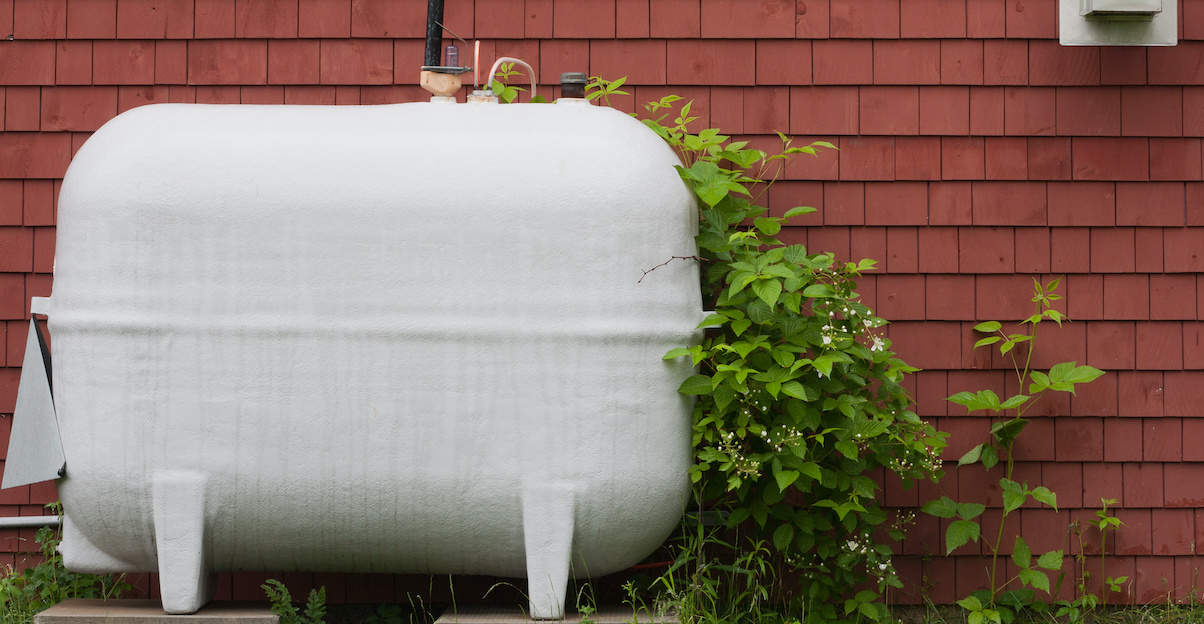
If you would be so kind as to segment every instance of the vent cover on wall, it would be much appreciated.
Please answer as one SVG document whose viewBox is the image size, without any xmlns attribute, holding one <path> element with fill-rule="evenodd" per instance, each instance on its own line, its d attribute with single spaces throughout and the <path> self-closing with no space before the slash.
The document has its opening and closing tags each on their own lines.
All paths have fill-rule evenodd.
<svg viewBox="0 0 1204 624">
<path fill-rule="evenodd" d="M 1113 20 L 1147 21 L 1162 11 L 1162 0 L 1081 0 L 1080 15 L 1097 18 Z"/>
<path fill-rule="evenodd" d="M 1171 46 L 1177 45 L 1177 24 L 1178 2 L 1174 0 L 1059 0 L 1060 44 L 1067 45 Z"/>
</svg>

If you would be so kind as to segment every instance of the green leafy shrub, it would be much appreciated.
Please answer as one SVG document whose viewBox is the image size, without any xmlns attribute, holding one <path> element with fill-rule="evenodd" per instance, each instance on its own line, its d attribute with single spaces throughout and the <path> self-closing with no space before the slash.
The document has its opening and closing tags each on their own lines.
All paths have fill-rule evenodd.
<svg viewBox="0 0 1204 624">
<path fill-rule="evenodd" d="M 30 624 L 34 615 L 64 600 L 72 598 L 103 599 L 115 598 L 134 589 L 124 579 L 124 575 L 97 575 L 69 572 L 64 568 L 61 555 L 56 551 L 61 539 L 61 534 L 56 528 L 42 527 L 36 532 L 35 539 L 42 559 L 40 563 L 19 573 L 10 566 L 0 578 L 0 624 Z M 46 506 L 52 511 L 61 514 L 61 506 L 57 503 Z"/>
<path fill-rule="evenodd" d="M 790 219 L 815 210 L 799 206 L 775 217 L 757 202 L 790 157 L 836 148 L 822 140 L 798 148 L 783 134 L 779 153 L 770 154 L 711 129 L 689 131 L 691 103 L 685 103 L 672 121 L 667 120 L 680 97 L 668 96 L 647 105 L 644 123 L 678 152 L 680 177 L 695 194 L 699 210 L 698 257 L 667 260 L 700 262 L 702 299 L 714 312 L 699 326 L 707 328 L 701 344 L 680 346 L 665 354 L 665 359 L 688 358 L 701 371 L 684 382 L 679 391 L 695 398 L 693 429 L 695 462 L 690 472 L 701 508 L 726 511 L 726 527 L 749 533 L 751 548 L 734 542 L 731 561 L 708 569 L 704 546 L 709 541 L 700 521 L 695 523 L 693 560 L 677 567 L 695 571 L 682 595 L 696 602 L 685 612 L 711 614 L 721 610 L 699 603 L 735 600 L 741 604 L 776 605 L 778 617 L 801 616 L 811 622 L 886 618 L 883 592 L 902 586 L 892 566 L 890 546 L 876 541 L 876 532 L 889 518 L 877 501 L 878 487 L 870 476 L 884 470 L 908 481 L 933 478 L 940 472 L 944 436 L 912 412 L 912 401 L 902 384 L 905 373 L 916 371 L 894 355 L 882 328 L 887 323 L 860 301 L 855 279 L 876 266 L 873 260 L 839 263 L 831 253 L 815 253 L 779 238 Z M 620 83 L 594 79 L 588 96 L 606 101 Z M 738 576 L 758 582 L 722 585 L 702 570 L 738 572 Z M 768 594 L 771 575 L 778 592 Z"/>
<path fill-rule="evenodd" d="M 280 624 L 324 624 L 326 612 L 326 591 L 324 586 L 310 591 L 302 610 L 298 610 L 287 587 L 277 579 L 268 579 L 261 586 L 270 602 L 272 612 L 280 617 Z"/>
</svg>

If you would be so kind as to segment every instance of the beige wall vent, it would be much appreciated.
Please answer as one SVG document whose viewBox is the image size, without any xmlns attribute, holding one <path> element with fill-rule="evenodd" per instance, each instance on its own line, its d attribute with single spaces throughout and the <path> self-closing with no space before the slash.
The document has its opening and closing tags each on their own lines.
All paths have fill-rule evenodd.
<svg viewBox="0 0 1204 624">
<path fill-rule="evenodd" d="M 1178 2 L 1174 0 L 1060 0 L 1059 18 L 1060 40 L 1061 45 L 1160 46 L 1172 46 L 1177 44 L 1178 24 Z"/>
</svg>

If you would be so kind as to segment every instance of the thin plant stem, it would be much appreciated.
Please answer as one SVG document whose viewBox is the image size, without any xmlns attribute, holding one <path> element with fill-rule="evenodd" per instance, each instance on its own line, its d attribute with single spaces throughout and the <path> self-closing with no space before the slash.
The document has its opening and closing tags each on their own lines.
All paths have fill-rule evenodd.
<svg viewBox="0 0 1204 624">
<path fill-rule="evenodd" d="M 1106 527 L 1100 526 L 1101 540 L 1101 546 L 1100 559 L 1101 567 L 1100 572 L 1102 603 L 1104 607 L 1107 607 L 1109 588 L 1104 586 L 1107 578 L 1106 573 L 1106 541 L 1107 531 Z M 1104 508 L 1106 513 L 1106 505 Z"/>
<path fill-rule="evenodd" d="M 1002 509 L 995 542 L 992 548 L 992 555 L 990 579 L 991 603 L 995 603 L 997 594 L 1003 587 L 997 586 L 998 562 L 1006 520 L 1010 513 Z M 1022 372 L 1018 370 L 1017 361 L 1014 355 L 1010 358 L 1013 363 L 1013 368 L 1017 369 L 1018 391 L 1021 395 L 1024 391 L 1024 381 L 1029 377 L 1032 357 L 1035 347 L 1039 324 L 1039 320 L 1031 324 L 1031 331 L 1026 334 L 1031 337 L 1027 340 L 1025 360 Z M 1005 471 L 1005 478 L 1011 482 L 1014 470 L 1013 440 L 1008 441 L 1005 447 L 1006 456 Z M 1016 408 L 1016 418 L 1022 418 L 1033 397 L 1028 402 Z M 1035 303 L 1035 316 L 1039 316 L 1041 312 L 1041 300 Z M 1012 581 L 1008 580 L 1004 585 Z"/>
</svg>

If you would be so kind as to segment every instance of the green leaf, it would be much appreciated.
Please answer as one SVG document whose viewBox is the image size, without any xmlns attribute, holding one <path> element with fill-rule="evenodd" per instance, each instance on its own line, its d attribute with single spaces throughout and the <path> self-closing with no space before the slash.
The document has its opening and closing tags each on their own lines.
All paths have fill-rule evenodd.
<svg viewBox="0 0 1204 624">
<path fill-rule="evenodd" d="M 721 413 L 735 398 L 736 392 L 732 385 L 733 381 L 729 379 L 729 383 L 723 383 L 714 389 L 712 395 L 718 409 Z"/>
<path fill-rule="evenodd" d="M 1017 589 L 1015 590 L 1009 590 L 1001 593 L 999 597 L 999 603 L 1013 608 L 1018 610 L 1033 605 L 1035 594 L 1032 590 L 1024 589 Z"/>
<path fill-rule="evenodd" d="M 775 400 L 779 397 L 779 393 L 781 388 L 781 382 L 767 382 L 765 385 L 765 389 Z"/>
<path fill-rule="evenodd" d="M 1051 381 L 1056 382 L 1064 381 L 1066 376 L 1076 367 L 1076 362 L 1070 361 L 1072 362 L 1061 362 L 1051 367 L 1048 374 Z"/>
<path fill-rule="evenodd" d="M 959 466 L 973 464 L 979 461 L 983 450 L 984 444 L 979 444 L 972 448 L 959 458 L 958 463 Z"/>
<path fill-rule="evenodd" d="M 1024 569 L 1030 567 L 1032 562 L 1031 550 L 1021 536 L 1017 534 L 1013 548 L 1012 559 L 1019 568 Z"/>
<path fill-rule="evenodd" d="M 997 331 L 1002 327 L 1001 323 L 994 321 L 990 321 L 986 322 L 980 323 L 973 328 L 976 331 L 984 333 L 989 333 Z"/>
<path fill-rule="evenodd" d="M 799 468 L 800 472 L 816 481 L 822 481 L 822 472 L 820 467 L 817 463 L 808 461 L 803 463 Z"/>
<path fill-rule="evenodd" d="M 733 332 L 736 336 L 740 336 L 752 325 L 752 321 L 748 319 L 733 320 L 730 325 Z"/>
<path fill-rule="evenodd" d="M 830 298 L 836 296 L 835 290 L 830 286 L 826 284 L 813 284 L 806 287 L 803 291 L 802 296 L 814 298 Z"/>
<path fill-rule="evenodd" d="M 727 322 L 728 318 L 721 314 L 715 313 L 711 313 L 700 322 L 696 327 L 699 328 L 715 326 L 720 326 Z"/>
<path fill-rule="evenodd" d="M 946 400 L 960 405 L 967 406 L 977 401 L 977 395 L 967 391 L 962 391 L 946 398 Z"/>
<path fill-rule="evenodd" d="M 792 470 L 781 470 L 774 472 L 774 476 L 780 491 L 784 491 L 798 479 L 800 473 Z"/>
<path fill-rule="evenodd" d="M 1020 570 L 1018 574 L 1019 580 L 1025 584 L 1048 593 L 1050 589 L 1049 580 L 1045 573 L 1036 569 L 1029 568 Z"/>
<path fill-rule="evenodd" d="M 1040 486 L 1033 489 L 1031 492 L 1032 497 L 1036 500 L 1052 508 L 1056 511 L 1057 509 L 1057 498 L 1056 494 L 1044 486 Z"/>
<path fill-rule="evenodd" d="M 709 206 L 714 206 L 724 199 L 730 193 L 730 189 L 724 184 L 713 181 L 707 181 L 709 182 L 696 184 L 693 188 L 696 195 L 705 203 Z"/>
<path fill-rule="evenodd" d="M 759 346 L 756 341 L 751 342 L 742 340 L 731 344 L 730 348 L 736 352 L 741 358 L 745 358 Z M 757 375 L 757 379 L 763 381 L 777 379 L 767 373 Z"/>
<path fill-rule="evenodd" d="M 763 269 L 762 274 L 777 277 L 789 279 L 797 279 L 794 271 L 788 267 L 781 264 L 772 264 Z"/>
<path fill-rule="evenodd" d="M 1015 409 L 1027 402 L 1030 397 L 1022 394 L 1017 394 L 1004 401 L 1001 405 L 1001 409 Z"/>
<path fill-rule="evenodd" d="M 947 496 L 942 496 L 941 498 L 925 503 L 922 508 L 925 513 L 940 518 L 950 519 L 955 517 L 957 513 L 957 503 Z"/>
<path fill-rule="evenodd" d="M 1000 483 L 1002 491 L 1002 496 L 1005 513 L 1009 513 L 1021 507 L 1026 500 L 1028 494 L 1023 487 L 1013 481 L 1006 479 L 1001 479 Z"/>
<path fill-rule="evenodd" d="M 754 219 L 754 226 L 762 233 L 768 236 L 773 236 L 779 233 L 781 229 L 781 224 L 779 219 L 768 217 L 758 217 Z"/>
<path fill-rule="evenodd" d="M 748 285 L 757 280 L 756 274 L 751 272 L 737 272 L 731 275 L 731 282 L 727 294 L 729 298 L 733 297 L 742 291 Z"/>
<path fill-rule="evenodd" d="M 971 520 L 979 516 L 985 511 L 985 507 L 983 504 L 975 503 L 957 503 L 957 516 L 964 520 Z"/>
<path fill-rule="evenodd" d="M 758 324 L 764 324 L 772 322 L 775 318 L 774 314 L 771 308 L 762 301 L 758 299 L 749 304 L 746 310 L 748 314 L 749 319 Z"/>
<path fill-rule="evenodd" d="M 718 252 L 727 250 L 728 243 L 725 238 L 714 232 L 702 232 L 696 238 L 696 243 L 702 249 Z"/>
<path fill-rule="evenodd" d="M 981 339 L 975 342 L 974 347 L 975 349 L 997 343 L 1002 339 L 998 336 L 990 336 Z"/>
<path fill-rule="evenodd" d="M 712 391 L 712 386 L 711 377 L 704 375 L 693 375 L 682 382 L 678 390 L 681 394 L 690 395 L 699 395 L 710 394 Z"/>
<path fill-rule="evenodd" d="M 800 293 L 796 292 L 798 286 L 793 283 L 797 280 L 786 280 L 785 290 L 790 291 L 782 299 L 782 303 L 788 310 L 796 315 L 801 314 L 801 302 L 802 298 Z M 794 317 L 785 317 L 782 324 L 784 328 L 784 333 L 791 334 L 797 333 L 797 330 L 792 331 L 786 328 L 786 320 L 796 320 L 803 321 Z"/>
<path fill-rule="evenodd" d="M 782 291 L 782 283 L 777 279 L 769 279 L 765 280 L 759 280 L 752 283 L 752 289 L 755 294 L 771 308 L 775 305 Z"/>
<path fill-rule="evenodd" d="M 985 469 L 989 470 L 998 464 L 998 455 L 994 446 L 988 445 L 983 446 L 981 461 Z"/>
<path fill-rule="evenodd" d="M 960 392 L 949 397 L 945 400 L 964 406 L 970 412 L 983 410 L 998 411 L 1002 409 L 998 396 L 991 390 L 982 390 L 976 393 L 964 392 Z"/>
<path fill-rule="evenodd" d="M 957 601 L 957 604 L 964 609 L 971 611 L 980 611 L 982 608 L 982 604 L 976 596 L 968 596 L 967 597 Z"/>
<path fill-rule="evenodd" d="M 978 524 L 972 520 L 955 520 L 949 524 L 949 529 L 945 529 L 945 554 L 949 554 L 960 548 L 969 541 L 978 541 L 980 528 Z"/>
<path fill-rule="evenodd" d="M 990 430 L 991 435 L 1002 444 L 1006 446 L 1011 444 L 1027 425 L 1028 420 L 1018 417 L 1006 421 L 998 422 L 993 425 Z"/>
<path fill-rule="evenodd" d="M 664 354 L 663 359 L 666 360 L 676 359 L 676 358 L 689 355 L 690 353 L 688 349 L 679 347 L 671 350 Z"/>
<path fill-rule="evenodd" d="M 808 206 L 799 206 L 790 209 L 784 213 L 783 218 L 790 218 L 796 216 L 813 213 L 817 211 L 816 208 Z"/>
<path fill-rule="evenodd" d="M 1046 552 L 1037 559 L 1037 565 L 1042 568 L 1048 570 L 1061 570 L 1063 563 L 1063 551 L 1059 550 Z"/>
<path fill-rule="evenodd" d="M 802 264 L 806 259 L 807 252 L 805 247 L 801 245 L 791 245 L 784 248 L 783 259 L 793 264 Z"/>
<path fill-rule="evenodd" d="M 1104 371 L 1085 365 L 1076 367 L 1066 375 L 1064 380 L 1073 383 L 1088 383 L 1103 375 Z"/>
<path fill-rule="evenodd" d="M 790 381 L 783 384 L 781 388 L 782 393 L 793 398 L 801 400 L 808 400 L 807 397 L 806 389 L 799 381 Z"/>
<path fill-rule="evenodd" d="M 784 552 L 790 544 L 793 539 L 795 529 L 793 524 L 786 523 L 779 526 L 773 533 L 773 542 L 776 550 L 780 552 Z"/>
</svg>

